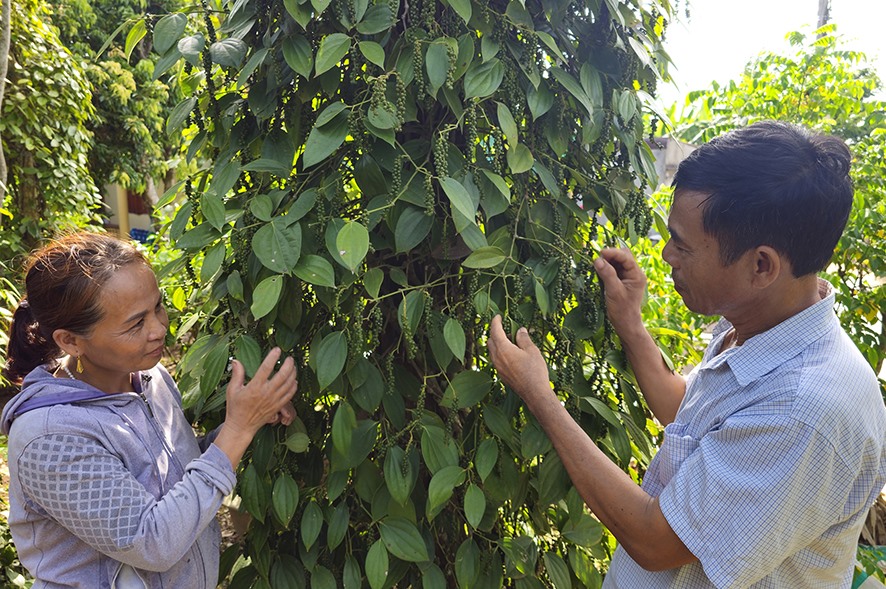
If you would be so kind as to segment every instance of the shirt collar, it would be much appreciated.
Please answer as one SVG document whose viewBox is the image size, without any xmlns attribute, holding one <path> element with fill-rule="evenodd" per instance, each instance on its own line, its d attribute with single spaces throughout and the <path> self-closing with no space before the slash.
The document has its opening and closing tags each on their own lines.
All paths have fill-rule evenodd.
<svg viewBox="0 0 886 589">
<path fill-rule="evenodd" d="M 741 386 L 745 386 L 784 363 L 821 337 L 838 321 L 834 312 L 835 293 L 833 287 L 825 280 L 819 278 L 819 289 L 822 295 L 821 300 L 768 330 L 749 339 L 741 345 L 726 351 L 713 357 L 709 366 L 713 367 L 725 362 L 730 368 Z M 715 326 L 710 347 L 711 351 L 719 350 L 727 330 L 732 327 L 731 323 L 724 319 Z"/>
</svg>

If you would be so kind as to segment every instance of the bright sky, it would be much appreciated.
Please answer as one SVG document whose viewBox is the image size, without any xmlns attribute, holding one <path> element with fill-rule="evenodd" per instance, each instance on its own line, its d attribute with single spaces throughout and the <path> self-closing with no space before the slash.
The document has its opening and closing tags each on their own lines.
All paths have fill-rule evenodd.
<svg viewBox="0 0 886 589">
<path fill-rule="evenodd" d="M 681 0 L 679 21 L 672 22 L 667 31 L 666 47 L 675 65 L 672 69 L 677 87 L 660 87 L 659 92 L 663 104 L 668 105 L 675 101 L 682 102 L 687 92 L 709 87 L 711 81 L 726 82 L 736 77 L 743 71 L 745 64 L 762 51 L 787 52 L 789 46 L 785 38 L 788 32 L 797 30 L 810 34 L 817 22 L 818 0 L 688 0 L 690 13 L 688 22 L 682 9 L 687 0 Z M 847 39 L 845 48 L 864 52 L 877 68 L 881 79 L 886 83 L 886 0 L 831 0 L 831 22 L 836 24 L 838 33 Z"/>
</svg>

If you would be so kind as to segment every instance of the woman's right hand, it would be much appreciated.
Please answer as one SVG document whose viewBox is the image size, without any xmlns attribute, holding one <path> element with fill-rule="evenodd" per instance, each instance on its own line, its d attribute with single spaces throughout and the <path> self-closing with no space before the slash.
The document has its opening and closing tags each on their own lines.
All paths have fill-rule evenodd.
<svg viewBox="0 0 886 589">
<path fill-rule="evenodd" d="M 236 468 L 243 454 L 257 432 L 263 425 L 278 421 L 280 412 L 286 413 L 291 399 L 297 390 L 297 372 L 294 361 L 290 356 L 285 359 L 279 369 L 273 369 L 281 356 L 280 348 L 274 348 L 265 358 L 250 381 L 245 384 L 245 369 L 239 361 L 233 360 L 231 380 L 227 386 L 226 397 L 226 419 L 214 443 L 227 454 L 232 464 Z"/>
</svg>

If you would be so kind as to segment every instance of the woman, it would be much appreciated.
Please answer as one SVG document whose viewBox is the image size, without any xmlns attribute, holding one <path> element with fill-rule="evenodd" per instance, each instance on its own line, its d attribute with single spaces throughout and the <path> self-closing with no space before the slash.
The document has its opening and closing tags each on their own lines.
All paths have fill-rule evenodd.
<svg viewBox="0 0 886 589">
<path fill-rule="evenodd" d="M 168 324 L 156 278 L 144 256 L 129 243 L 105 235 L 80 232 L 52 243 L 33 256 L 26 273 L 26 296 L 14 313 L 5 371 L 23 390 L 5 406 L 0 424 L 9 437 L 9 523 L 20 559 L 36 579 L 35 588 L 215 588 L 217 583 L 220 535 L 215 516 L 224 496 L 233 491 L 236 468 L 256 432 L 266 423 L 289 423 L 295 415 L 289 402 L 297 387 L 294 361 L 287 357 L 278 370 L 273 370 L 282 353 L 277 348 L 269 353 L 250 382 L 244 386 L 244 366 L 234 360 L 227 392 L 226 418 L 209 448 L 202 452 L 181 407 L 181 396 L 166 370 L 159 364 Z"/>
</svg>

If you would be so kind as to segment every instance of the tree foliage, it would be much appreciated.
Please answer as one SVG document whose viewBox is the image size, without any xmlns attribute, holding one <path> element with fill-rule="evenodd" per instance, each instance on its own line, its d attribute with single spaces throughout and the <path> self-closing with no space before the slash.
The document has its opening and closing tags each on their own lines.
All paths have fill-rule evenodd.
<svg viewBox="0 0 886 589">
<path fill-rule="evenodd" d="M 92 135 L 86 125 L 92 113 L 90 85 L 80 64 L 61 42 L 55 30 L 48 23 L 48 7 L 37 0 L 13 0 L 12 41 L 7 86 L 0 119 L 0 128 L 9 169 L 8 192 L 0 207 L 0 222 L 9 229 L 1 245 L 4 260 L 34 244 L 39 237 L 65 226 L 85 225 L 95 221 L 94 209 L 98 201 L 98 192 L 87 168 L 87 154 L 92 142 Z"/>
<path fill-rule="evenodd" d="M 855 188 L 855 200 L 847 227 L 826 273 L 836 287 L 841 322 L 878 374 L 886 357 L 886 287 L 886 251 L 886 178 L 883 174 L 883 163 L 886 159 L 886 103 L 882 99 L 882 84 L 862 53 L 845 49 L 833 25 L 828 25 L 808 36 L 797 31 L 787 36 L 795 52 L 789 55 L 763 54 L 747 66 L 742 77 L 723 86 L 715 84 L 711 89 L 690 94 L 683 112 L 675 120 L 676 134 L 688 142 L 706 141 L 726 131 L 763 119 L 779 119 L 795 122 L 825 133 L 832 133 L 846 140 L 853 154 L 852 176 Z M 886 397 L 886 384 L 880 385 Z"/>
<path fill-rule="evenodd" d="M 259 432 L 241 473 L 238 491 L 253 521 L 232 586 L 311 587 L 406 586 L 599 586 L 611 544 L 586 508 L 539 425 L 495 378 L 485 354 L 485 329 L 494 313 L 504 313 L 510 329 L 527 324 L 551 361 L 553 384 L 575 418 L 622 467 L 648 463 L 652 425 L 602 312 L 601 291 L 590 261 L 599 245 L 648 231 L 651 217 L 643 192 L 655 172 L 641 121 L 666 64 L 660 45 L 669 11 L 668 3 L 551 0 L 505 1 L 238 0 L 221 4 L 204 1 L 202 13 L 173 13 L 154 23 L 152 40 L 159 57 L 157 69 L 182 96 L 166 123 L 170 133 L 183 128 L 192 136 L 187 156 L 201 167 L 177 189 L 186 196 L 167 233 L 184 255 L 166 269 L 171 274 L 183 267 L 192 278 L 171 291 L 169 300 L 181 317 L 175 333 L 189 349 L 177 367 L 187 406 L 208 427 L 220 418 L 225 365 L 233 354 L 252 372 L 266 349 L 276 344 L 302 361 L 295 425 Z M 223 558 L 229 571 L 237 549 Z"/>
</svg>

